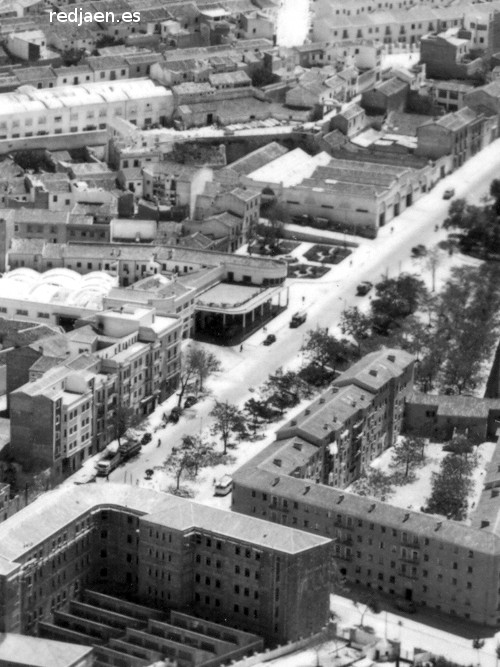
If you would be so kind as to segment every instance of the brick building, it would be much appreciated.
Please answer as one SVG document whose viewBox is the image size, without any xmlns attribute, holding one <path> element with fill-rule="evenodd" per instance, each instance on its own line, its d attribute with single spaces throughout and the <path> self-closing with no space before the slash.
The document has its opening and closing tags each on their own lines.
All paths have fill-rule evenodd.
<svg viewBox="0 0 500 667">
<path fill-rule="evenodd" d="M 412 388 L 412 360 L 406 354 L 395 363 L 391 394 L 382 382 L 377 386 L 376 365 L 383 360 L 385 365 L 394 352 L 386 350 L 377 355 L 370 355 L 338 378 L 333 389 L 340 386 L 348 389 L 353 400 L 349 410 L 345 412 L 346 396 L 330 390 L 299 415 L 293 427 L 291 422 L 278 432 L 278 439 L 241 468 L 233 475 L 232 510 L 333 538 L 340 572 L 350 582 L 450 614 L 492 626 L 499 625 L 500 538 L 497 517 L 500 510 L 497 489 L 499 446 L 488 468 L 485 486 L 470 523 L 451 521 L 410 509 L 399 508 L 383 501 L 357 495 L 344 489 L 360 467 L 359 459 L 368 461 L 376 455 L 378 447 L 388 445 L 401 427 L 405 400 Z M 353 474 L 330 476 L 332 458 L 337 466 L 333 471 L 344 469 Z M 380 409 L 379 415 L 372 410 L 376 400 Z M 365 407 L 365 403 L 372 403 L 371 414 Z M 340 446 L 336 436 L 340 430 Z M 342 424 L 335 428 L 337 418 Z"/>
<path fill-rule="evenodd" d="M 62 487 L 45 495 L 0 525 L 0 631 L 31 634 L 43 628 L 87 587 L 98 586 L 113 594 L 126 593 L 129 599 L 163 609 L 193 610 L 196 615 L 262 635 L 269 644 L 297 639 L 323 627 L 329 616 L 328 574 L 332 555 L 332 543 L 330 539 L 258 519 L 199 505 L 190 501 L 146 489 L 120 485 L 106 484 L 89 487 Z"/>
<path fill-rule="evenodd" d="M 180 323 L 178 319 L 159 316 L 151 309 L 124 307 L 117 311 L 107 311 L 94 316 L 92 324 L 78 328 L 68 334 L 50 338 L 38 344 L 29 373 L 29 380 L 10 394 L 9 401 L 11 424 L 11 452 L 27 471 L 52 468 L 56 476 L 71 474 L 89 457 L 100 451 L 116 437 L 117 411 L 124 409 L 140 417 L 148 414 L 177 388 L 180 369 Z M 58 347 L 64 356 L 49 355 L 50 351 Z"/>
</svg>

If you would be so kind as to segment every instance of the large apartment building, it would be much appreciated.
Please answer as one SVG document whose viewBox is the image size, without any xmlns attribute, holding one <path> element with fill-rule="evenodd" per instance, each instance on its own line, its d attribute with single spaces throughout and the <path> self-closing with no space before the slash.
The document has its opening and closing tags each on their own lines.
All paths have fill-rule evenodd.
<svg viewBox="0 0 500 667">
<path fill-rule="evenodd" d="M 412 386 L 413 358 L 396 350 L 384 350 L 367 356 L 341 376 L 326 393 L 279 431 L 278 439 L 235 473 L 232 504 L 233 510 L 312 532 L 333 539 L 340 572 L 349 581 L 395 597 L 404 598 L 449 614 L 489 625 L 500 625 L 500 536 L 497 531 L 498 495 L 494 488 L 498 464 L 498 452 L 488 467 L 485 487 L 470 523 L 451 521 L 413 509 L 397 507 L 383 501 L 360 496 L 345 489 L 361 468 L 389 444 L 400 429 L 405 399 Z"/>
<path fill-rule="evenodd" d="M 8 395 L 11 424 L 11 450 L 16 459 L 22 462 L 26 470 L 37 470 L 51 467 L 57 476 L 70 474 L 81 466 L 84 460 L 101 450 L 116 437 L 121 418 L 118 414 L 122 409 L 138 416 L 147 415 L 177 388 L 180 366 L 180 320 L 154 314 L 154 309 L 143 309 L 129 306 L 113 311 L 106 311 L 93 316 L 90 323 L 64 335 L 57 335 L 53 346 L 51 340 L 38 342 L 29 348 L 21 350 L 23 359 L 32 351 L 29 381 L 16 388 Z M 10 365 L 16 364 L 16 354 L 10 358 Z M 57 349 L 63 352 L 63 357 L 58 356 Z"/>
<path fill-rule="evenodd" d="M 289 527 L 272 525 L 268 521 L 204 506 L 170 495 L 124 485 L 104 484 L 92 486 L 61 487 L 46 494 L 0 525 L 0 628 L 1 632 L 42 633 L 84 588 L 95 585 L 111 594 L 126 594 L 129 599 L 163 609 L 179 609 L 263 636 L 269 644 L 297 639 L 322 628 L 329 618 L 329 594 L 328 579 L 333 555 L 332 540 Z"/>
</svg>

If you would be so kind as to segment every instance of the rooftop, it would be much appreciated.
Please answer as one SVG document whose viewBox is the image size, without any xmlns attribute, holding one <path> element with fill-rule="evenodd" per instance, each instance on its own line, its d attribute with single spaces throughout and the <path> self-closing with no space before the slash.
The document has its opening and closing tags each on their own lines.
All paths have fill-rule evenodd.
<svg viewBox="0 0 500 667">
<path fill-rule="evenodd" d="M 125 507 L 128 512 L 143 516 L 147 515 L 152 521 L 180 530 L 199 529 L 222 535 L 261 547 L 292 554 L 301 552 L 329 542 L 326 538 L 240 514 L 201 505 L 185 499 L 139 487 L 110 483 L 101 485 L 61 486 L 44 494 L 0 525 L 0 557 L 8 561 L 18 560 L 36 549 L 38 545 L 66 526 L 88 513 L 111 507 Z"/>
<path fill-rule="evenodd" d="M 0 663 L 9 665 L 13 667 L 18 664 L 23 667 L 29 666 L 34 667 L 67 667 L 81 662 L 93 651 L 92 647 L 18 634 L 10 633 L 0 633 Z"/>
</svg>

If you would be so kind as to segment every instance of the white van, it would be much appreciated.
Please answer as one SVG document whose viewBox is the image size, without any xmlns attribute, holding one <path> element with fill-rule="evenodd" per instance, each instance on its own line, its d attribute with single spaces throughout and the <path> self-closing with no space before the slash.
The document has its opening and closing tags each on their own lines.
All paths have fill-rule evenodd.
<svg viewBox="0 0 500 667">
<path fill-rule="evenodd" d="M 225 496 L 231 493 L 233 487 L 233 483 L 232 479 L 230 475 L 225 475 L 215 484 L 215 491 L 214 496 Z"/>
</svg>

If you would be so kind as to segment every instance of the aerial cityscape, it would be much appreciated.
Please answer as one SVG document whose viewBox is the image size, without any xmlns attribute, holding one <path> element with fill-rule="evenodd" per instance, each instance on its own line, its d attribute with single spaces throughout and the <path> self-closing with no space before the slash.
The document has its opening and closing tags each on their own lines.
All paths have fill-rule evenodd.
<svg viewBox="0 0 500 667">
<path fill-rule="evenodd" d="M 0 667 L 400 667 L 498 667 L 500 659 L 500 0 L 82 0 L 0 0 Z"/>
</svg>

